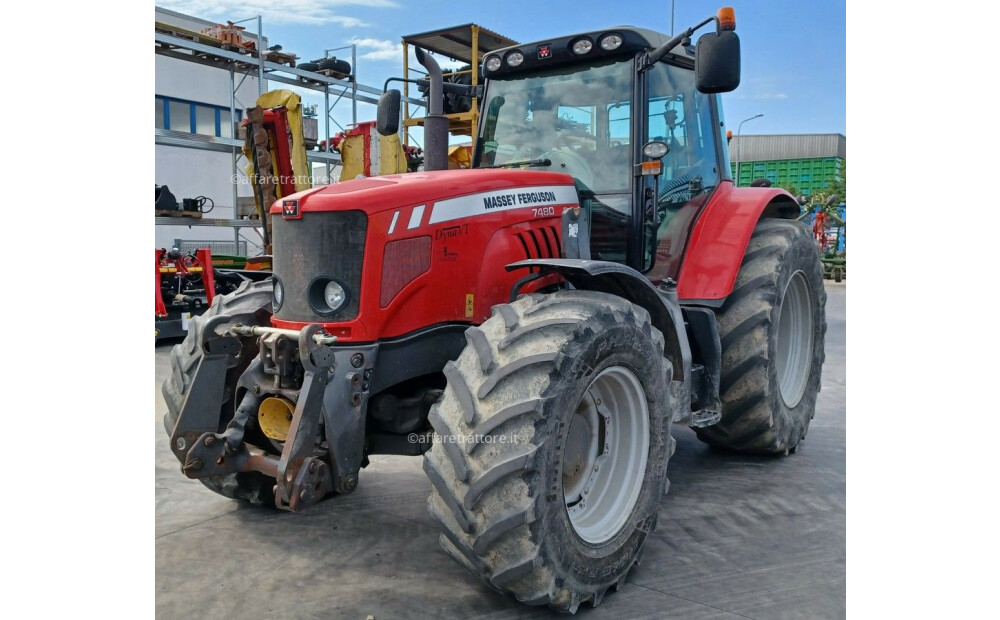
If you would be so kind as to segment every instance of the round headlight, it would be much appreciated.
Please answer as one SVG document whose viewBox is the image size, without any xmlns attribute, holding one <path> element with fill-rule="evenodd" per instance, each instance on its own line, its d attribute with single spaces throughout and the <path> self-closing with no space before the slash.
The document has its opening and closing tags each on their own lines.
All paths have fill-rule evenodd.
<svg viewBox="0 0 1000 620">
<path fill-rule="evenodd" d="M 280 280 L 274 277 L 273 284 L 273 294 L 272 305 L 275 312 L 282 306 L 283 300 L 283 286 Z"/>
<path fill-rule="evenodd" d="M 346 300 L 346 293 L 342 286 L 337 281 L 329 281 L 324 288 L 324 300 L 332 312 L 337 310 L 343 305 Z"/>
<path fill-rule="evenodd" d="M 489 71 L 495 71 L 500 68 L 502 63 L 500 58 L 497 56 L 490 56 L 485 62 L 486 69 Z"/>
<path fill-rule="evenodd" d="M 523 55 L 520 51 L 514 50 L 516 51 L 509 52 L 506 57 L 506 63 L 512 67 L 516 67 L 523 63 L 524 59 Z"/>
<path fill-rule="evenodd" d="M 622 45 L 623 39 L 621 35 L 613 33 L 602 36 L 600 40 L 600 47 L 608 52 L 616 49 Z"/>
<path fill-rule="evenodd" d="M 644 145 L 642 151 L 647 158 L 654 159 L 660 159 L 666 155 L 669 150 L 668 146 L 665 142 L 659 141 L 651 141 Z"/>
<path fill-rule="evenodd" d="M 329 275 L 320 275 L 313 278 L 307 289 L 307 298 L 309 306 L 316 315 L 327 317 L 334 316 L 346 308 L 351 300 L 351 294 L 344 284 Z"/>
<path fill-rule="evenodd" d="M 590 52 L 593 47 L 593 44 L 591 40 L 584 38 L 576 41 L 572 44 L 572 51 L 578 55 L 582 55 Z"/>
</svg>

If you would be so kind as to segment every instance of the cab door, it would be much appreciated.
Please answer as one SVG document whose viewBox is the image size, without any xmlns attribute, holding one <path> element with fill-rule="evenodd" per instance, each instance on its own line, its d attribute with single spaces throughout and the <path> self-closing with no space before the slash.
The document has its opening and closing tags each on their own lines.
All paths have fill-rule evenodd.
<svg viewBox="0 0 1000 620">
<path fill-rule="evenodd" d="M 721 169 L 718 116 L 715 96 L 697 92 L 694 73 L 691 69 L 661 62 L 646 72 L 644 112 L 645 141 L 658 140 L 665 142 L 670 149 L 662 161 L 662 171 L 657 180 L 657 194 L 654 200 L 648 201 L 644 213 L 643 270 L 651 281 L 658 282 L 668 278 L 677 280 L 681 261 L 693 224 L 722 179 L 729 177 L 729 173 Z"/>
</svg>

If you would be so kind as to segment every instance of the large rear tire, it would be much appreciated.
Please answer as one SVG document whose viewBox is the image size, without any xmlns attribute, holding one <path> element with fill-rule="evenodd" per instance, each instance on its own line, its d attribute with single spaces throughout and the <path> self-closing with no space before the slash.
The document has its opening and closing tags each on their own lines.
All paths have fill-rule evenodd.
<svg viewBox="0 0 1000 620">
<path fill-rule="evenodd" d="M 172 432 L 183 405 L 185 396 L 202 357 L 202 351 L 199 342 L 203 325 L 209 318 L 220 315 L 255 315 L 261 323 L 272 313 L 272 283 L 270 278 L 259 282 L 245 282 L 233 293 L 216 297 L 208 310 L 190 321 L 187 336 L 183 342 L 173 347 L 170 354 L 171 374 L 163 383 L 161 391 L 167 406 L 164 423 L 168 435 Z M 258 472 L 242 472 L 198 479 L 209 489 L 231 499 L 244 500 L 257 505 L 274 505 L 274 492 L 275 479 Z M 258 352 L 256 347 L 245 344 L 227 372 L 220 418 L 225 425 L 234 414 L 233 390 L 239 378 Z M 255 432 L 256 428 L 247 428 L 249 433 Z"/>
<path fill-rule="evenodd" d="M 806 433 L 814 415 L 824 356 L 824 339 L 826 330 L 823 268 L 810 232 L 803 224 L 789 220 L 765 219 L 758 223 L 749 243 L 733 290 L 717 315 L 722 347 L 721 383 L 722 415 L 720 422 L 710 427 L 695 429 L 699 439 L 711 445 L 752 453 L 783 454 L 794 452 Z"/>
<path fill-rule="evenodd" d="M 617 589 L 639 557 L 647 535 L 655 528 L 659 503 L 667 484 L 666 465 L 673 448 L 669 399 L 670 366 L 665 364 L 663 335 L 651 326 L 648 312 L 619 297 L 582 290 L 523 297 L 512 304 L 496 306 L 490 319 L 466 332 L 468 345 L 456 361 L 446 364 L 447 390 L 429 415 L 437 436 L 423 463 L 433 486 L 428 508 L 443 530 L 439 542 L 450 556 L 493 588 L 530 605 L 546 605 L 558 611 L 575 612 L 583 601 L 598 606 L 610 586 Z"/>
</svg>

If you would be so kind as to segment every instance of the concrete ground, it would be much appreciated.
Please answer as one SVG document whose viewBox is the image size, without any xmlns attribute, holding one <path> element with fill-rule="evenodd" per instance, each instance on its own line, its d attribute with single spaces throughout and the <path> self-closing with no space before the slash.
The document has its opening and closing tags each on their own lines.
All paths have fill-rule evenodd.
<svg viewBox="0 0 1000 620">
<path fill-rule="evenodd" d="M 169 451 L 160 416 L 165 409 L 159 387 L 169 371 L 167 344 L 156 348 L 156 514 L 156 614 L 158 618 L 349 618 L 470 617 L 511 618 L 552 616 L 549 610 L 527 607 L 488 589 L 444 554 L 425 504 L 430 488 L 418 458 L 377 456 L 362 474 L 357 492 L 321 503 L 300 514 L 247 507 L 217 495 L 179 473 L 179 464 Z M 676 427 L 677 451 L 670 463 L 671 488 L 661 505 L 658 528 L 647 541 L 643 564 L 631 571 L 627 585 L 596 609 L 581 606 L 581 618 L 839 618 L 845 615 L 846 596 L 845 329 L 846 285 L 828 282 L 826 361 L 816 417 L 798 453 L 786 458 L 762 458 L 718 453 L 701 444 L 689 429 Z"/>
</svg>

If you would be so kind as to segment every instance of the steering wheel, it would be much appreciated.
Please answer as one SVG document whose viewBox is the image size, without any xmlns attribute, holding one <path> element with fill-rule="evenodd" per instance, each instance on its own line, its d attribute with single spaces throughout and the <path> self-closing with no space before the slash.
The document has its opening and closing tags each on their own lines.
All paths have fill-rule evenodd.
<svg viewBox="0 0 1000 620">
<path fill-rule="evenodd" d="M 557 172 L 563 172 L 571 175 L 588 187 L 593 187 L 594 179 L 594 173 L 589 163 L 580 155 L 572 150 L 567 148 L 561 149 L 554 149 L 541 154 L 539 158 L 551 160 L 551 164 L 547 169 Z"/>
</svg>

